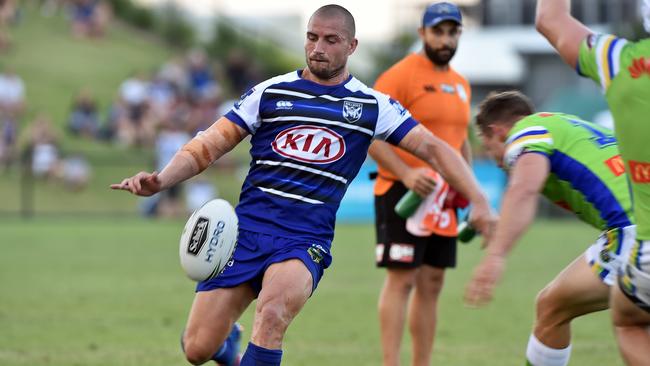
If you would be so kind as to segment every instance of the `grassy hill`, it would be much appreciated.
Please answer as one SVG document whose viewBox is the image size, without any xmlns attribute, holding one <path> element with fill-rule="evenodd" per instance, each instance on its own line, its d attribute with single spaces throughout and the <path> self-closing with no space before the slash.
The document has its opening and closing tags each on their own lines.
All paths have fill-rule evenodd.
<svg viewBox="0 0 650 366">
<path fill-rule="evenodd" d="M 63 14 L 48 18 L 40 15 L 33 2 L 26 2 L 23 9 L 21 22 L 11 30 L 14 46 L 9 53 L 0 55 L 0 66 L 8 66 L 16 71 L 26 83 L 27 109 L 25 118 L 21 121 L 19 133 L 24 133 L 26 127 L 37 114 L 45 114 L 50 116 L 63 136 L 62 153 L 81 152 L 90 160 L 93 170 L 90 186 L 80 193 L 67 191 L 59 185 L 43 182 L 34 182 L 33 199 L 35 212 L 55 214 L 68 213 L 134 213 L 139 202 L 129 195 L 110 192 L 107 188 L 109 184 L 138 171 L 152 169 L 152 151 L 148 149 L 120 148 L 107 143 L 85 140 L 66 134 L 65 125 L 73 98 L 80 89 L 87 88 L 97 97 L 103 118 L 117 94 L 120 85 L 131 73 L 139 71 L 154 71 L 176 53 L 159 39 L 118 22 L 113 22 L 104 38 L 99 40 L 77 39 L 72 36 L 68 22 Z M 19 168 L 0 173 L 0 213 L 19 213 L 23 192 L 30 187 L 21 180 Z M 236 200 L 240 181 L 229 174 L 211 175 L 219 184 L 222 194 L 231 200 Z M 247 147 L 243 146 L 237 151 L 241 155 Z"/>
<path fill-rule="evenodd" d="M 11 30 L 15 47 L 7 54 L 0 57 L 0 65 L 7 65 L 14 69 L 23 79 L 26 85 L 28 111 L 26 121 L 40 113 L 48 114 L 58 126 L 63 126 L 67 117 L 73 97 L 82 88 L 89 88 L 99 100 L 101 110 L 105 111 L 115 97 L 119 86 L 123 80 L 133 72 L 154 70 L 170 57 L 174 52 L 156 39 L 116 22 L 109 27 L 106 37 L 98 40 L 76 39 L 71 35 L 69 24 L 65 16 L 42 17 L 32 2 L 27 2 L 23 7 L 21 23 Z M 100 145 L 67 138 L 64 142 L 71 146 L 85 149 L 93 149 Z"/>
</svg>

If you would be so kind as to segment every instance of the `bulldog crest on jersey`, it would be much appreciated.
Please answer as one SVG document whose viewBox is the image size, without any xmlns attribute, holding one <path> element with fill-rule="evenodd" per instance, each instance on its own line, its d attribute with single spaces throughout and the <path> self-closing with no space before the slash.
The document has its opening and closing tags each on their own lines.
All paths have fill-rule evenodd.
<svg viewBox="0 0 650 366">
<path fill-rule="evenodd" d="M 361 117 L 363 108 L 363 104 L 349 101 L 344 101 L 343 108 L 343 116 L 348 122 L 353 123 L 358 121 Z"/>
</svg>

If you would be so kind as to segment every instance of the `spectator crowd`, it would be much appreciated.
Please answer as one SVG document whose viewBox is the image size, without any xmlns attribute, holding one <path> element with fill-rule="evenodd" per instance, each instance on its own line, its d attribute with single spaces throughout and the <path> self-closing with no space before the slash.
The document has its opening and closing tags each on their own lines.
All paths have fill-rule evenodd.
<svg viewBox="0 0 650 366">
<path fill-rule="evenodd" d="M 62 145 L 69 139 L 83 139 L 137 151 L 150 151 L 155 158 L 152 167 L 160 170 L 171 158 L 177 150 L 197 133 L 205 129 L 229 109 L 241 93 L 261 79 L 243 52 L 235 51 L 218 64 L 211 60 L 201 48 L 171 58 L 153 70 L 136 70 L 122 81 L 112 101 L 98 100 L 92 88 L 81 86 L 70 98 L 70 109 L 65 121 L 54 120 L 47 112 L 29 110 L 25 83 L 12 67 L 0 62 L 0 172 L 11 170 L 21 158 L 37 180 L 63 182 L 68 190 L 81 190 L 88 184 L 91 174 L 91 166 L 83 155 L 67 153 Z M 111 14 L 106 2 L 102 0 L 42 0 L 38 3 L 41 16 L 50 16 L 63 11 L 69 20 L 71 35 L 76 38 L 96 39 L 104 36 Z M 159 196 L 142 201 L 140 208 L 144 215 L 181 216 L 217 195 L 217 189 L 207 180 L 195 180 Z M 20 4 L 12 0 L 0 0 L 0 52 L 11 52 L 11 42 L 7 30 L 20 16 Z M 63 133 L 70 137 L 63 139 Z"/>
</svg>

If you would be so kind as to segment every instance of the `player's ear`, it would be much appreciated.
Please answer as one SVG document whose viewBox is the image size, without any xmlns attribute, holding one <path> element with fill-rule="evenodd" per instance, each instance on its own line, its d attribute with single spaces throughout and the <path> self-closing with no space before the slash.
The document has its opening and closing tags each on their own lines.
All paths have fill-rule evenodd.
<svg viewBox="0 0 650 366">
<path fill-rule="evenodd" d="M 500 138 L 503 133 L 503 126 L 499 124 L 493 123 L 491 123 L 487 126 L 490 134 L 490 136 L 495 136 Z"/>
<path fill-rule="evenodd" d="M 349 46 L 348 56 L 353 54 L 355 51 L 358 45 L 358 39 L 354 38 L 353 39 L 350 43 Z"/>
<path fill-rule="evenodd" d="M 418 33 L 421 40 L 424 41 L 425 30 L 424 27 L 419 27 L 418 29 Z"/>
<path fill-rule="evenodd" d="M 501 140 L 505 141 L 505 139 L 510 129 L 508 126 L 502 123 L 494 123 L 490 125 L 492 129 L 492 133 L 498 137 L 500 141 Z"/>
</svg>

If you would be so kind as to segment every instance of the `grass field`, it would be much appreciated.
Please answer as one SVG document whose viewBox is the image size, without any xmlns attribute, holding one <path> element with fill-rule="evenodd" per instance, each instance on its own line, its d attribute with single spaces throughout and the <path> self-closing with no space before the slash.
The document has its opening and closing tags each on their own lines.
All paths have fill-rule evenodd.
<svg viewBox="0 0 650 366">
<path fill-rule="evenodd" d="M 177 238 L 184 223 L 177 221 L 54 219 L 26 221 L 8 219 L 1 221 L 0 290 L 0 366 L 33 365 L 184 365 L 178 342 L 193 295 L 193 283 L 183 276 L 177 260 Z M 505 279 L 490 306 L 478 310 L 464 307 L 461 300 L 463 289 L 480 254 L 477 242 L 459 249 L 459 268 L 449 273 L 440 308 L 440 318 L 434 360 L 435 365 L 521 365 L 533 315 L 533 303 L 536 292 L 573 258 L 580 254 L 596 233 L 578 222 L 540 222 L 529 233 L 511 257 Z M 284 365 L 379 365 L 381 360 L 376 315 L 376 301 L 384 272 L 373 268 L 373 232 L 369 225 L 340 225 L 333 248 L 334 263 L 327 272 L 316 293 L 290 328 L 285 341 Z M 579 319 L 574 326 L 573 365 L 621 365 L 609 325 L 608 312 Z M 252 322 L 250 308 L 242 320 L 248 338 Z M 404 346 L 403 361 L 407 364 L 409 349 Z"/>
</svg>

